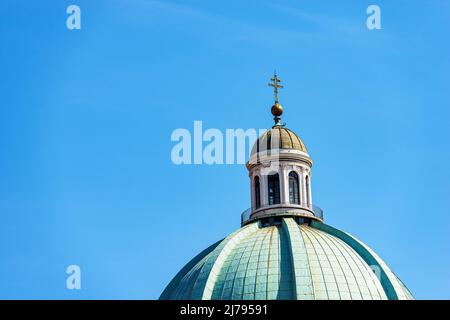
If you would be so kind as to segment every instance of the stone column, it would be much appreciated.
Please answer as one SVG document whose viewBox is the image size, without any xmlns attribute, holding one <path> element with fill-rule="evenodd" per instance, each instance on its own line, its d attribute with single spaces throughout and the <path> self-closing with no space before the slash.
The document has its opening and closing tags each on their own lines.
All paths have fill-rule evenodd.
<svg viewBox="0 0 450 320">
<path fill-rule="evenodd" d="M 301 172 L 299 178 L 300 198 L 301 196 L 300 202 L 301 204 L 305 204 L 307 203 L 306 194 L 306 185 L 304 168 L 300 167 Z"/>
<path fill-rule="evenodd" d="M 285 165 L 281 165 L 280 168 L 279 172 L 280 182 L 280 200 L 281 204 L 288 204 L 289 202 L 289 192 L 288 187 L 289 189 L 289 184 L 287 178 L 287 171 L 288 171 Z"/>
<path fill-rule="evenodd" d="M 308 199 L 308 203 L 311 207 L 312 203 L 312 199 L 311 184 L 311 175 L 309 172 L 308 177 L 308 193 L 309 197 Z"/>
<path fill-rule="evenodd" d="M 256 175 L 254 173 L 250 175 L 249 174 L 250 180 L 250 190 L 251 200 L 251 204 L 252 212 L 255 206 L 255 195 L 254 190 L 255 188 L 254 183 L 254 179 Z"/>
<path fill-rule="evenodd" d="M 268 189 L 267 191 L 268 185 L 268 175 L 266 174 L 261 174 L 260 178 L 261 194 L 261 206 L 263 207 L 268 205 Z"/>
</svg>

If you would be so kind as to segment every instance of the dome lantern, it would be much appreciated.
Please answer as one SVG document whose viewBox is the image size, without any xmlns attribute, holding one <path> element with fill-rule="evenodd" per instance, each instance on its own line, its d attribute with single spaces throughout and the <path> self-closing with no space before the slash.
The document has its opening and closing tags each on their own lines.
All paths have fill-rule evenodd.
<svg viewBox="0 0 450 320">
<path fill-rule="evenodd" d="M 249 172 L 251 193 L 251 208 L 245 211 L 241 217 L 241 224 L 245 225 L 259 219 L 267 220 L 276 217 L 293 217 L 323 221 L 323 211 L 312 204 L 311 181 L 311 169 L 313 162 L 309 155 L 305 145 L 298 135 L 281 124 L 282 107 L 278 101 L 278 89 L 285 86 L 279 85 L 281 81 L 275 73 L 268 85 L 274 88 L 274 94 L 275 102 L 271 109 L 276 124 L 259 137 L 253 147 L 247 167 Z"/>
</svg>

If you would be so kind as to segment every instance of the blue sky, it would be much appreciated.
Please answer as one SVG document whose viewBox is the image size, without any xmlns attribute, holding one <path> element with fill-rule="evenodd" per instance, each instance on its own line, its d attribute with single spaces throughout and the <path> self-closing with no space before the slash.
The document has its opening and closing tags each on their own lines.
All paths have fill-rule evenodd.
<svg viewBox="0 0 450 320">
<path fill-rule="evenodd" d="M 172 131 L 178 128 L 192 129 L 194 120 L 202 120 L 204 128 L 264 128 L 272 125 L 270 111 L 272 93 L 266 84 L 275 67 L 285 85 L 279 100 L 285 106 L 284 122 L 304 140 L 314 161 L 312 184 L 314 202 L 324 209 L 326 222 L 351 233 L 372 247 L 408 286 L 416 298 L 450 299 L 450 201 L 450 115 L 449 60 L 450 4 L 447 0 L 413 1 L 164 1 L 130 0 L 92 1 L 8 1 L 0 1 L 0 298 L 56 298 L 60 299 L 99 298 L 157 298 L 170 279 L 186 262 L 204 248 L 238 228 L 241 212 L 250 206 L 247 171 L 243 165 L 174 165 L 170 160 Z M 82 269 L 82 291 L 66 290 L 66 266 L 77 263 Z M 72 3 L 81 6 L 83 29 L 70 31 L 66 27 L 66 7 Z M 366 6 L 374 3 L 381 6 L 382 30 L 369 31 L 366 27 Z"/>
</svg>

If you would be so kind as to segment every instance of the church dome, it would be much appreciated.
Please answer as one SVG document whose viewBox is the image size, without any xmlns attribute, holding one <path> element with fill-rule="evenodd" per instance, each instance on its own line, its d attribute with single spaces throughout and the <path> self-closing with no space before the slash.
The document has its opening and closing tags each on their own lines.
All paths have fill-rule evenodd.
<svg viewBox="0 0 450 320">
<path fill-rule="evenodd" d="M 413 298 L 410 292 L 377 254 L 366 245 L 351 235 L 324 223 L 323 211 L 313 202 L 311 182 L 312 167 L 313 163 L 302 140 L 294 133 L 281 124 L 282 107 L 278 102 L 278 89 L 283 87 L 275 73 L 269 86 L 274 87 L 275 103 L 271 110 L 276 124 L 261 136 L 252 148 L 251 156 L 246 165 L 250 184 L 250 207 L 241 214 L 241 228 L 204 250 L 182 268 L 161 294 L 160 299 L 167 300 L 179 299 L 188 300 L 265 300 L 271 299 L 320 300 L 324 299 L 337 300 L 408 300 Z"/>
<path fill-rule="evenodd" d="M 301 139 L 293 132 L 287 128 L 281 125 L 275 125 L 270 129 L 260 136 L 253 146 L 252 148 L 251 155 L 261 152 L 267 151 L 273 149 L 288 149 L 300 151 L 306 153 L 308 153 L 305 145 Z"/>
<path fill-rule="evenodd" d="M 299 300 L 324 299 L 358 300 L 413 299 L 409 291 L 380 258 L 367 246 L 349 234 L 317 221 L 306 223 L 291 217 L 281 217 L 275 223 L 267 224 L 260 220 L 244 226 L 224 239 L 214 244 L 199 254 L 182 269 L 169 284 L 161 295 L 159 299 L 217 299 L 238 300 L 295 299 Z"/>
</svg>

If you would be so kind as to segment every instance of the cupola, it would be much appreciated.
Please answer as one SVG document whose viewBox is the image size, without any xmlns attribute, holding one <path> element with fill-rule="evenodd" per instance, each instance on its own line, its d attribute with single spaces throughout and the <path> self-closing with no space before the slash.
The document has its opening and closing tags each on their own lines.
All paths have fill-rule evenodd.
<svg viewBox="0 0 450 320">
<path fill-rule="evenodd" d="M 251 193 L 251 208 L 245 211 L 242 216 L 242 225 L 261 219 L 269 220 L 278 216 L 285 217 L 290 216 L 323 221 L 323 213 L 321 209 L 313 205 L 311 187 L 311 170 L 313 162 L 308 153 L 306 146 L 299 136 L 282 124 L 281 119 L 283 108 L 278 100 L 278 89 L 283 87 L 280 80 L 275 73 L 268 85 L 274 88 L 275 103 L 271 108 L 271 112 L 274 117 L 275 124 L 257 139 L 252 149 L 249 161 L 246 166 L 249 171 Z"/>
</svg>

